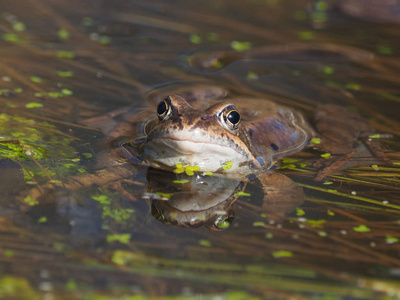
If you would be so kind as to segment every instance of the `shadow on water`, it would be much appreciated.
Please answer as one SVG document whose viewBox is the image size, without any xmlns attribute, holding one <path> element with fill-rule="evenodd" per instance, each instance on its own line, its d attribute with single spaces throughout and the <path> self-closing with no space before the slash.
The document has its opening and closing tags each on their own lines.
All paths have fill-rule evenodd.
<svg viewBox="0 0 400 300">
<path fill-rule="evenodd" d="M 21 2 L 3 1 L 0 17 L 0 125 L 0 299 L 133 299 L 170 297 L 174 299 L 208 298 L 241 299 L 252 297 L 263 299 L 400 299 L 399 215 L 400 211 L 399 156 L 399 24 L 382 22 L 384 14 L 393 22 L 398 22 L 398 4 L 382 2 L 383 6 L 374 17 L 365 9 L 353 10 L 361 1 L 250 1 L 246 2 L 218 1 L 66 1 L 43 0 Z M 282 159 L 263 183 L 257 178 L 231 179 L 200 174 L 188 169 L 173 173 L 149 168 L 134 158 L 119 155 L 121 141 L 131 140 L 141 127 L 148 109 L 155 113 L 157 104 L 169 94 L 177 94 L 205 106 L 215 99 L 265 99 L 300 110 L 309 118 L 318 104 L 338 104 L 362 115 L 376 132 L 368 138 L 379 140 L 393 165 L 373 163 L 330 174 L 322 182 L 313 180 L 318 170 L 314 164 L 322 154 L 310 148 Z"/>
</svg>

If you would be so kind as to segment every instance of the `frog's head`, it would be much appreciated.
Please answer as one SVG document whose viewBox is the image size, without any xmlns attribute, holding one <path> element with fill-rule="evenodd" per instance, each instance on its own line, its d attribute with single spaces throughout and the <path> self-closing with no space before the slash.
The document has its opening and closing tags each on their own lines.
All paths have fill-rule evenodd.
<svg viewBox="0 0 400 300">
<path fill-rule="evenodd" d="M 164 169 L 176 169 L 177 165 L 198 167 L 200 171 L 209 172 L 235 173 L 241 175 L 246 174 L 256 167 L 260 167 L 259 162 L 255 159 L 250 151 L 242 132 L 240 111 L 231 103 L 221 102 L 203 110 L 194 108 L 182 97 L 175 95 L 170 95 L 159 103 L 156 110 L 158 118 L 148 123 L 145 128 L 146 140 L 141 147 L 142 155 L 151 166 Z"/>
</svg>

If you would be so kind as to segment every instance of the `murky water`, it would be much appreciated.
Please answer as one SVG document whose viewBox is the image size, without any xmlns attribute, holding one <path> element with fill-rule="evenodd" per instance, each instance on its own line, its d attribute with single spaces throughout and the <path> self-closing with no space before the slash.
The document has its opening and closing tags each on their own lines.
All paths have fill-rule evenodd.
<svg viewBox="0 0 400 300">
<path fill-rule="evenodd" d="M 350 4 L 339 7 L 323 1 L 168 1 L 3 1 L 0 17 L 0 96 L 1 111 L 0 178 L 0 299 L 129 299 L 171 296 L 180 299 L 202 298 L 243 299 L 252 297 L 263 299 L 400 299 L 400 238 L 399 131 L 398 112 L 400 108 L 399 24 L 383 22 L 386 10 L 387 20 L 396 20 L 397 6 L 382 8 L 377 19 L 362 10 L 355 12 Z M 382 137 L 380 141 L 393 166 L 371 164 L 330 175 L 321 182 L 312 181 L 317 171 L 312 165 L 322 154 L 311 149 L 282 160 L 275 172 L 296 182 L 295 191 L 305 192 L 289 196 L 285 185 L 270 187 L 276 201 L 264 201 L 262 187 L 256 179 L 248 183 L 210 178 L 205 192 L 192 175 L 193 187 L 188 192 L 170 184 L 170 175 L 135 164 L 122 164 L 123 157 L 112 155 L 117 146 L 108 144 L 107 133 L 127 119 L 137 121 L 143 108 L 156 106 L 161 96 L 201 86 L 243 97 L 265 98 L 302 111 L 308 117 L 320 103 L 337 103 L 361 114 Z M 175 209 L 198 205 L 208 209 L 182 214 Z M 159 200 L 171 194 L 178 194 L 180 198 L 173 201 Z M 349 1 L 353 6 L 362 1 Z"/>
</svg>

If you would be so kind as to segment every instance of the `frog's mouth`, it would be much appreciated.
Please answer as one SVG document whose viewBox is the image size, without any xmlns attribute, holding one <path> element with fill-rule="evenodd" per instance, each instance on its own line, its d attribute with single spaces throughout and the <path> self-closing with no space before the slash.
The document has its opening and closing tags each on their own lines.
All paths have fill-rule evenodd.
<svg viewBox="0 0 400 300">
<path fill-rule="evenodd" d="M 224 140 L 216 138 L 199 138 L 193 134 L 186 137 L 180 133 L 179 137 L 170 134 L 161 136 L 159 135 L 148 137 L 142 148 L 142 154 L 145 159 L 151 166 L 159 168 L 175 169 L 177 164 L 181 164 L 184 166 L 195 166 L 200 167 L 200 170 L 206 172 L 219 172 L 223 169 L 225 173 L 231 173 L 235 172 L 242 173 L 249 173 L 250 169 L 257 167 L 252 164 L 254 160 L 250 154 L 243 150 L 236 144 L 232 140 L 229 144 Z"/>
</svg>

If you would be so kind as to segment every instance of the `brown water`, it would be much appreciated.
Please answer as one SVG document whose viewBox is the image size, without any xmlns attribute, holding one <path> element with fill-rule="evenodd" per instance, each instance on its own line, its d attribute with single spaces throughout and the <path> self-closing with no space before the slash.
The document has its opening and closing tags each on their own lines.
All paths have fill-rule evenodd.
<svg viewBox="0 0 400 300">
<path fill-rule="evenodd" d="M 361 21 L 323 2 L 291 1 L 80 1 L 2 1 L 0 20 L 0 69 L 2 145 L 0 167 L 0 299 L 137 299 L 171 297 L 179 299 L 248 299 L 400 299 L 400 248 L 399 121 L 400 98 L 399 23 L 376 23 L 367 13 Z M 164 185 L 165 175 L 158 177 L 137 165 L 116 166 L 109 160 L 99 162 L 100 158 L 109 156 L 111 149 L 102 143 L 106 137 L 97 127 L 111 127 L 121 121 L 121 115 L 107 122 L 100 118 L 88 128 L 85 121 L 115 111 L 134 110 L 153 104 L 150 95 L 175 91 L 184 86 L 199 85 L 224 87 L 235 95 L 263 97 L 300 109 L 308 116 L 318 103 L 337 103 L 362 114 L 378 132 L 391 137 L 380 141 L 394 166 L 367 166 L 333 174 L 320 183 L 312 181 L 317 171 L 310 166 L 321 154 L 308 150 L 283 161 L 277 171 L 289 177 L 302 187 L 306 196 L 305 201 L 299 196 L 292 204 L 284 200 L 271 212 L 271 203 L 265 203 L 258 182 L 247 185 L 244 196 L 228 199 L 223 208 L 236 215 L 230 226 L 222 231 L 212 231 L 203 226 L 196 228 L 182 228 L 166 225 L 152 217 L 148 185 L 166 192 L 173 188 Z M 238 183 L 226 182 L 216 189 L 235 189 Z M 27 150 L 35 154 L 27 157 Z"/>
</svg>

